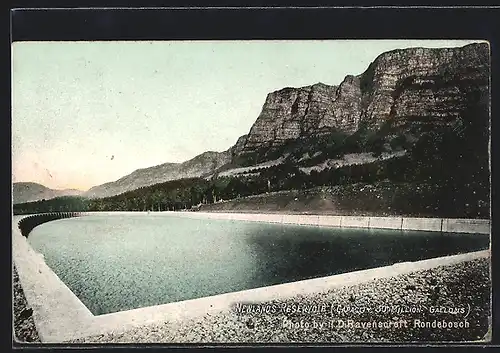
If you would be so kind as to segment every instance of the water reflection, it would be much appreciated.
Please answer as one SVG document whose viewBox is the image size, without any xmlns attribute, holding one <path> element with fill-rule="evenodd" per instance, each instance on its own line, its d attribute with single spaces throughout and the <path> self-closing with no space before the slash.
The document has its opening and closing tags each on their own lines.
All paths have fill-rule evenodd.
<svg viewBox="0 0 500 353">
<path fill-rule="evenodd" d="M 258 265 L 261 269 L 255 282 L 278 283 L 318 277 L 383 266 L 406 261 L 413 261 L 485 249 L 489 248 L 489 239 L 488 235 L 468 234 L 457 234 L 426 232 L 362 229 L 334 229 L 300 226 L 273 226 L 280 229 L 255 229 L 251 236 L 245 237 L 246 242 L 259 254 Z"/>
</svg>

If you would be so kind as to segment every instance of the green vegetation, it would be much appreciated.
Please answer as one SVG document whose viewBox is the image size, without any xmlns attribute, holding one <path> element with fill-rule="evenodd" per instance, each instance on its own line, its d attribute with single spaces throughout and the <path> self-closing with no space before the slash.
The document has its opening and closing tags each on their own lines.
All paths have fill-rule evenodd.
<svg viewBox="0 0 500 353">
<path fill-rule="evenodd" d="M 367 124 L 362 124 L 356 132 L 351 134 L 335 130 L 323 134 L 286 141 L 282 145 L 263 148 L 239 157 L 237 164 L 241 166 L 251 166 L 269 160 L 274 160 L 286 155 L 288 160 L 303 166 L 312 166 L 320 163 L 327 159 L 332 159 L 341 158 L 343 155 L 353 153 L 372 152 L 377 158 L 382 152 L 387 151 L 406 149 L 411 146 L 405 134 L 402 133 L 396 134 L 392 132 L 391 121 L 389 121 L 375 131 L 370 129 Z M 306 154 L 309 158 L 303 159 Z"/>
</svg>

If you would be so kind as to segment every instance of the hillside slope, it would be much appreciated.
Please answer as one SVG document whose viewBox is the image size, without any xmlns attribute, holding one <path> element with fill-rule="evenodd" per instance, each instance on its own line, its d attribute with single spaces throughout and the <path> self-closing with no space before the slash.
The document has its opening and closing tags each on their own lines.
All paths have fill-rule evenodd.
<svg viewBox="0 0 500 353">
<path fill-rule="evenodd" d="M 115 181 L 93 187 L 84 193 L 83 196 L 93 198 L 98 198 L 112 196 L 143 187 L 172 180 L 204 176 L 216 170 L 220 167 L 230 162 L 231 156 L 229 151 L 221 152 L 215 152 L 209 151 L 199 155 L 183 163 L 166 163 L 148 168 L 140 169 Z"/>
<path fill-rule="evenodd" d="M 13 184 L 13 193 L 12 195 L 14 204 L 23 203 L 27 202 L 40 200 L 45 199 L 51 199 L 56 197 L 65 196 L 73 196 L 80 195 L 83 191 L 72 189 L 66 189 L 62 190 L 52 189 L 46 187 L 40 184 L 31 182 L 17 182 Z"/>
</svg>

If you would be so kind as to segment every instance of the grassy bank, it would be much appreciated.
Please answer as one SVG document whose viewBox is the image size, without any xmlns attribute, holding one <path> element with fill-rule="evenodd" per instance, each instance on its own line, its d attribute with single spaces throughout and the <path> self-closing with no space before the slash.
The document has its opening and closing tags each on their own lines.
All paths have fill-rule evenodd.
<svg viewBox="0 0 500 353">
<path fill-rule="evenodd" d="M 443 189 L 435 184 L 423 184 L 380 182 L 372 184 L 359 183 L 348 185 L 325 187 L 320 187 L 304 190 L 288 190 L 244 197 L 212 204 L 201 205 L 198 210 L 208 212 L 214 211 L 229 212 L 244 212 L 306 214 L 343 215 L 362 216 L 395 216 L 418 217 L 465 218 L 489 218 L 488 203 L 468 204 L 462 210 L 455 207 L 455 196 L 451 194 L 443 195 Z"/>
<path fill-rule="evenodd" d="M 367 283 L 337 288 L 324 293 L 284 300 L 279 300 L 262 303 L 254 303 L 254 313 L 239 312 L 236 306 L 231 310 L 190 320 L 157 324 L 75 340 L 76 343 L 153 343 L 157 342 L 180 343 L 184 342 L 201 343 L 239 343 L 350 342 L 430 342 L 475 341 L 488 339 L 490 312 L 490 292 L 489 259 L 480 259 L 389 278 L 375 280 Z M 347 325 L 348 319 L 355 323 L 380 322 L 407 322 L 408 327 L 372 328 L 347 327 L 338 324 L 340 319 Z M 415 327 L 415 319 L 421 324 L 428 322 L 467 322 L 468 328 L 427 328 Z M 312 308 L 313 304 L 327 311 L 297 312 L 297 308 Z M 376 312 L 378 308 L 398 308 L 403 311 L 419 311 L 415 312 Z M 336 311 L 339 306 L 357 308 L 355 312 Z M 255 307 L 266 308 L 277 308 L 275 312 L 256 312 Z"/>
</svg>

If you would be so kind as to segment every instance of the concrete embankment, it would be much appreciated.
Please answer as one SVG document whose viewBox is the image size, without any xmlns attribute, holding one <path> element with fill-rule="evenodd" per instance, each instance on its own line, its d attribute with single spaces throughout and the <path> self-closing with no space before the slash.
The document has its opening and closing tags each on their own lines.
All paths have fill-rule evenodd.
<svg viewBox="0 0 500 353">
<path fill-rule="evenodd" d="M 81 216 L 81 213 L 77 212 L 56 212 L 52 213 L 47 213 L 37 214 L 25 216 L 15 216 L 21 218 L 18 222 L 18 226 L 22 235 L 27 237 L 32 230 L 37 226 L 44 223 L 55 220 L 60 219 L 68 218 L 77 217 Z"/>
<path fill-rule="evenodd" d="M 94 316 L 84 305 L 53 271 L 44 260 L 44 256 L 33 249 L 28 242 L 27 236 L 22 234 L 18 224 L 29 217 L 33 223 L 36 219 L 40 224 L 52 217 L 39 217 L 40 215 L 33 216 L 14 216 L 12 222 L 12 254 L 19 280 L 28 305 L 32 310 L 32 314 L 38 335 L 42 342 L 50 341 L 51 337 L 64 337 L 67 333 L 71 333 L 83 326 Z"/>
<path fill-rule="evenodd" d="M 276 223 L 348 228 L 362 228 L 412 230 L 444 232 L 490 234 L 490 220 L 486 219 L 456 219 L 434 218 L 387 217 L 340 216 L 308 215 L 266 214 L 240 213 L 198 212 L 164 212 L 171 213 L 185 217 L 213 219 L 222 219 Z"/>
<path fill-rule="evenodd" d="M 14 335 L 17 342 L 40 342 L 39 329 L 43 329 L 41 333 L 46 334 L 45 322 L 52 316 L 44 314 L 48 311 L 52 311 L 56 316 L 63 313 L 68 313 L 66 306 L 59 309 L 53 309 L 59 307 L 61 302 L 76 302 L 80 302 L 44 262 L 43 257 L 32 250 L 26 239 L 32 230 L 40 224 L 59 219 L 77 217 L 82 214 L 75 212 L 56 212 L 43 214 L 25 215 L 14 215 L 12 222 L 13 280 L 13 313 Z M 88 311 L 82 304 L 79 307 L 82 312 Z M 44 312 L 43 307 L 48 308 Z"/>
<path fill-rule="evenodd" d="M 38 225 L 57 219 L 77 217 L 84 215 L 120 215 L 133 214 L 156 215 L 169 214 L 193 218 L 238 220 L 288 224 L 309 225 L 327 227 L 384 229 L 414 230 L 461 233 L 467 233 L 490 234 L 491 221 L 487 219 L 440 218 L 391 217 L 349 216 L 307 215 L 285 214 L 233 213 L 215 212 L 176 212 L 167 211 L 163 212 L 88 212 L 84 213 L 76 212 L 59 212 L 22 216 L 18 224 L 22 234 L 26 237 L 32 229 Z"/>
</svg>

